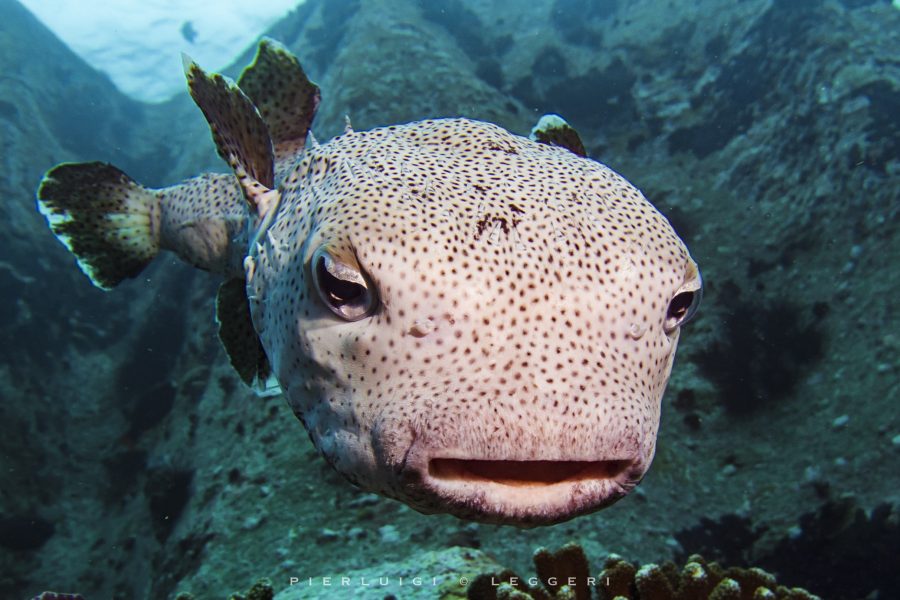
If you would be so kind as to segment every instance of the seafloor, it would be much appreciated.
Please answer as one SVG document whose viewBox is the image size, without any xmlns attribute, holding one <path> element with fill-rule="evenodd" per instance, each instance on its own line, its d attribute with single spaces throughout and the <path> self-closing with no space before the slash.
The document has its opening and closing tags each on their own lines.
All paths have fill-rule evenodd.
<svg viewBox="0 0 900 600">
<path fill-rule="evenodd" d="M 706 294 L 700 317 L 686 329 L 666 397 L 655 462 L 637 492 L 605 511 L 554 527 L 528 530 L 465 523 L 452 517 L 419 515 L 396 502 L 359 492 L 329 469 L 281 398 L 254 398 L 239 382 L 218 344 L 211 311 L 217 281 L 167 258 L 108 295 L 91 286 L 33 208 L 40 173 L 58 161 L 108 159 L 148 185 L 165 185 L 203 170 L 222 170 L 201 114 L 186 95 L 163 105 L 141 105 L 122 96 L 12 0 L 0 0 L 0 131 L 3 197 L 0 335 L 0 598 L 26 598 L 43 589 L 81 592 L 87 598 L 170 598 L 184 590 L 199 598 L 222 598 L 266 575 L 279 590 L 292 578 L 339 574 L 389 561 L 428 565 L 424 552 L 458 546 L 481 549 L 502 564 L 528 574 L 533 549 L 579 540 L 598 567 L 610 551 L 636 561 L 657 561 L 699 552 L 729 564 L 757 564 L 825 598 L 900 598 L 900 541 L 896 509 L 900 496 L 900 234 L 900 11 L 888 1 L 860 0 L 466 0 L 310 0 L 268 33 L 292 48 L 324 93 L 314 132 L 322 140 L 340 131 L 346 113 L 357 129 L 430 117 L 462 115 L 492 121 L 524 134 L 544 112 L 559 112 L 580 130 L 591 155 L 633 180 L 672 221 L 703 270 Z M 250 61 L 249 49 L 230 74 Z"/>
</svg>

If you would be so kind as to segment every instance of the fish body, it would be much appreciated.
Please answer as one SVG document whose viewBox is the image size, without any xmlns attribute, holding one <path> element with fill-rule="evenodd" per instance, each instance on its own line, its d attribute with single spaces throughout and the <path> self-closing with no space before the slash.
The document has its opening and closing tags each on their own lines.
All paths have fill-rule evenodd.
<svg viewBox="0 0 900 600">
<path fill-rule="evenodd" d="M 697 308 L 702 288 L 698 269 L 678 235 L 636 188 L 606 166 L 586 158 L 578 136 L 561 119 L 540 124 L 533 141 L 487 123 L 464 119 L 436 119 L 358 132 L 350 130 L 324 144 L 308 143 L 306 134 L 318 101 L 279 46 L 268 46 L 290 84 L 278 92 L 296 101 L 274 102 L 261 87 L 251 94 L 188 63 L 191 93 L 209 121 L 218 149 L 235 174 L 208 176 L 149 194 L 158 199 L 147 220 L 158 224 L 158 247 L 226 277 L 217 310 L 228 355 L 244 380 L 265 391 L 280 389 L 327 462 L 356 485 L 400 500 L 425 513 L 448 512 L 463 518 L 524 526 L 554 523 L 607 506 L 627 494 L 642 478 L 653 458 L 662 396 L 669 376 L 681 327 Z M 38 203 L 53 225 L 74 185 L 49 172 Z M 67 213 L 83 238 L 90 225 Z M 88 266 L 97 264 L 70 243 L 72 249 Z M 123 248 L 105 249 L 111 258 Z"/>
</svg>

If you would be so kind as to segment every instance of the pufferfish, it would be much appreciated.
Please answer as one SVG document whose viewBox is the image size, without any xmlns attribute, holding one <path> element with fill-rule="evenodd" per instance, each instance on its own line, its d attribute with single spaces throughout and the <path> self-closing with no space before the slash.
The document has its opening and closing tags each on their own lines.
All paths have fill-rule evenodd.
<svg viewBox="0 0 900 600">
<path fill-rule="evenodd" d="M 587 157 L 577 133 L 558 116 L 545 116 L 527 139 L 490 123 L 461 118 L 441 118 L 360 131 L 351 129 L 323 144 L 309 132 L 321 95 L 292 54 L 267 38 L 237 83 L 206 72 L 184 57 L 190 93 L 208 121 L 218 151 L 233 172 L 203 175 L 164 189 L 145 189 L 113 165 L 101 163 L 60 164 L 46 173 L 38 192 L 38 208 L 94 284 L 106 290 L 141 271 L 163 249 L 197 267 L 225 276 L 215 303 L 221 341 L 240 377 L 260 393 L 282 393 L 326 461 L 358 487 L 400 500 L 422 513 L 447 513 L 476 521 L 524 526 L 553 524 L 609 506 L 638 485 L 653 460 L 661 404 L 682 326 L 696 312 L 702 289 L 699 269 L 669 222 L 623 176 Z"/>
</svg>

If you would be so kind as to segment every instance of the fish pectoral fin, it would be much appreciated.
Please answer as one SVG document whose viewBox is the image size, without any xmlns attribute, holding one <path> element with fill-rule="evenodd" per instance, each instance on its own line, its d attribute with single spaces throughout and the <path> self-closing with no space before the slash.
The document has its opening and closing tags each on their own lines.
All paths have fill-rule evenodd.
<svg viewBox="0 0 900 600">
<path fill-rule="evenodd" d="M 247 201 L 260 218 L 265 216 L 265 208 L 259 200 L 268 197 L 274 186 L 274 153 L 273 144 L 265 121 L 253 103 L 235 83 L 219 74 L 208 74 L 184 54 L 185 71 L 191 95 L 208 122 L 219 154 L 232 168 Z"/>
<path fill-rule="evenodd" d="M 534 127 L 529 136 L 531 140 L 549 145 L 562 147 L 581 157 L 586 157 L 587 153 L 584 145 L 577 131 L 573 128 L 559 115 L 547 114 L 542 117 Z"/>
<path fill-rule="evenodd" d="M 270 38 L 265 37 L 260 40 L 254 62 L 243 71 L 238 81 L 238 85 L 254 104 L 265 122 L 274 145 L 276 163 L 283 163 L 302 151 L 321 98 L 319 87 L 309 80 L 296 57 L 285 46 Z"/>
<path fill-rule="evenodd" d="M 219 288 L 216 300 L 216 318 L 219 338 L 229 358 L 231 364 L 241 378 L 259 396 L 279 395 L 281 391 L 275 379 L 267 356 L 253 325 L 244 279 L 234 278 L 226 281 Z"/>
<path fill-rule="evenodd" d="M 158 192 L 143 187 L 113 165 L 101 162 L 63 163 L 51 169 L 44 175 L 37 194 L 37 207 L 58 239 L 74 254 L 81 269 L 98 288 L 109 290 L 127 278 L 136 277 L 158 254 L 160 247 L 160 202 Z"/>
</svg>

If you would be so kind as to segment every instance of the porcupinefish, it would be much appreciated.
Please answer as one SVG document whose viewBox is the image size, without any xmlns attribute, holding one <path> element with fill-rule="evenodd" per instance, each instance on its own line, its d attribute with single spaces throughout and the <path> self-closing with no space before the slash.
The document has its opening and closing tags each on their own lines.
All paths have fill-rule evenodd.
<svg viewBox="0 0 900 600">
<path fill-rule="evenodd" d="M 345 133 L 319 145 L 309 131 L 320 97 L 295 57 L 274 41 L 263 40 L 255 60 L 235 83 L 185 60 L 190 93 L 208 120 L 216 146 L 233 173 L 204 175 L 164 189 L 145 189 L 112 165 L 101 163 L 62 164 L 47 172 L 38 193 L 38 207 L 94 284 L 106 290 L 137 274 L 162 250 L 169 250 L 196 267 L 224 275 L 216 307 L 222 343 L 241 378 L 261 393 L 282 392 L 318 450 L 336 470 L 359 487 L 401 500 L 418 511 L 521 526 L 556 523 L 606 507 L 625 495 L 641 480 L 653 459 L 661 404 L 682 326 L 694 313 L 701 297 L 701 278 L 696 264 L 668 221 L 623 176 L 586 157 L 577 133 L 557 116 L 544 117 L 528 139 L 488 123 L 460 118 L 444 118 Z"/>
</svg>

